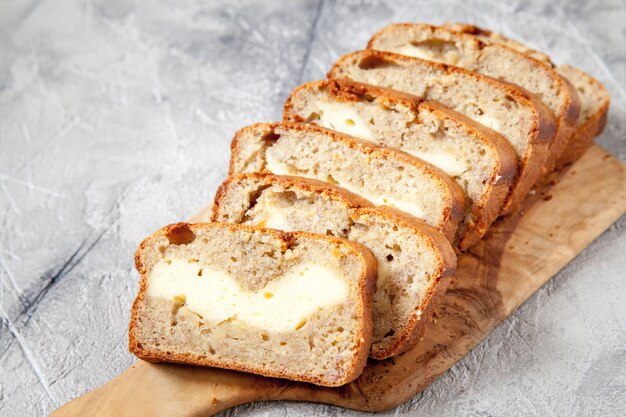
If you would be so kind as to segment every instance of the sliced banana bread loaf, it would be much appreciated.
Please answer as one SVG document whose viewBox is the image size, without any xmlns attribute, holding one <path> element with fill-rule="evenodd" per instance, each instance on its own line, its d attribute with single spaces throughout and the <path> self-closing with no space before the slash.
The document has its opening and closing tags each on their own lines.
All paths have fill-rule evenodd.
<svg viewBox="0 0 626 417">
<path fill-rule="evenodd" d="M 313 125 L 282 123 L 263 123 L 245 127 L 236 133 L 231 146 L 230 174 L 256 172 L 262 172 L 311 178 L 337 185 L 355 193 L 377 205 L 393 206 L 425 221 L 446 235 L 447 239 L 454 240 L 458 225 L 464 213 L 465 195 L 461 188 L 446 174 L 430 164 L 402 152 L 377 146 L 371 142 L 363 141 L 347 135 Z"/>
<path fill-rule="evenodd" d="M 393 24 L 384 28 L 372 37 L 368 45 L 369 49 L 388 51 L 458 66 L 485 75 L 521 86 L 541 99 L 547 106 L 555 117 L 556 125 L 555 137 L 550 146 L 548 158 L 544 166 L 544 174 L 552 171 L 573 137 L 580 112 L 580 100 L 573 86 L 560 75 L 546 62 L 537 60 L 517 50 L 502 44 L 484 41 L 472 35 L 460 32 L 445 26 L 435 26 L 427 24 Z"/>
<path fill-rule="evenodd" d="M 476 243 L 484 234 L 491 223 L 496 219 L 509 192 L 517 170 L 517 161 L 515 152 L 507 141 L 499 134 L 436 102 L 422 100 L 417 97 L 378 87 L 345 80 L 322 80 L 305 84 L 296 88 L 285 103 L 284 118 L 286 122 L 307 122 L 370 140 L 380 145 L 398 149 L 420 158 L 442 169 L 462 187 L 469 198 L 465 215 L 459 226 L 458 237 L 458 249 L 462 251 Z"/>
<path fill-rule="evenodd" d="M 336 62 L 328 74 L 329 78 L 345 78 L 399 90 L 431 100 L 435 100 L 500 133 L 507 139 L 515 150 L 519 161 L 518 180 L 503 209 L 503 215 L 518 208 L 525 196 L 540 176 L 555 132 L 555 123 L 550 111 L 537 98 L 520 88 L 462 68 L 383 51 L 365 50 L 345 55 Z"/>
<path fill-rule="evenodd" d="M 369 202 L 340 188 L 316 180 L 268 174 L 239 174 L 226 180 L 218 190 L 213 208 L 213 221 L 241 223 L 285 230 L 303 230 L 345 238 L 362 244 L 371 250 L 378 262 L 378 278 L 373 309 L 374 327 L 370 357 L 381 359 L 396 355 L 412 347 L 422 335 L 428 322 L 455 269 L 456 257 L 451 246 L 442 234 L 422 221 L 390 211 L 373 207 Z"/>
<path fill-rule="evenodd" d="M 372 327 L 372 298 L 376 277 L 376 262 L 369 250 L 358 244 L 342 239 L 302 232 L 289 233 L 240 225 L 215 223 L 179 223 L 162 228 L 142 242 L 136 255 L 136 266 L 141 275 L 140 290 L 132 309 L 129 333 L 129 350 L 142 359 L 218 367 L 332 386 L 342 385 L 354 379 L 362 372 L 370 347 Z"/>
</svg>

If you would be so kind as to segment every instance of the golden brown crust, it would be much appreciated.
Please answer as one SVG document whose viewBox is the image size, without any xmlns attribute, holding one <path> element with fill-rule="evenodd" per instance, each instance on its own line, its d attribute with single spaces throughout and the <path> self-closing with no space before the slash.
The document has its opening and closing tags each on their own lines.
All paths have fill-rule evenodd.
<svg viewBox="0 0 626 417">
<path fill-rule="evenodd" d="M 481 37 L 483 39 L 488 41 L 500 43 L 526 54 L 537 60 L 544 62 L 553 67 L 555 67 L 548 55 L 534 49 L 530 48 L 519 42 L 492 31 L 469 24 L 458 22 L 448 22 L 441 25 L 444 27 L 459 32 Z"/>
<path fill-rule="evenodd" d="M 384 349 L 376 349 L 374 345 L 370 355 L 374 359 L 383 359 L 397 355 L 411 349 L 424 334 L 426 327 L 449 285 L 456 270 L 457 256 L 447 239 L 438 231 L 424 222 L 394 208 L 388 207 L 379 207 L 377 208 L 363 208 L 355 210 L 355 215 L 360 216 L 365 214 L 382 216 L 393 219 L 404 227 L 410 228 L 424 237 L 440 256 L 438 271 L 435 281 L 431 283 L 427 294 L 422 298 L 418 309 L 404 328 L 404 332 L 396 339 L 394 344 L 388 346 Z"/>
<path fill-rule="evenodd" d="M 544 123 L 544 137 L 549 137 L 551 134 L 553 138 L 550 144 L 546 158 L 541 170 L 540 176 L 544 176 L 553 170 L 556 165 L 557 161 L 565 151 L 572 139 L 580 113 L 581 105 L 579 96 L 572 85 L 555 71 L 546 63 L 535 59 L 519 51 L 500 44 L 492 44 L 492 46 L 505 49 L 532 62 L 534 66 L 541 67 L 552 74 L 554 82 L 558 84 L 558 89 L 561 89 L 566 97 L 566 103 L 562 108 L 560 114 L 553 114 L 537 96 L 527 91 L 520 86 L 514 85 L 527 93 L 532 103 L 536 106 L 540 113 L 544 113 L 542 118 L 545 122 L 549 118 L 553 120 L 554 126 L 551 127 Z M 554 129 L 553 133 L 550 129 Z"/>
<path fill-rule="evenodd" d="M 389 207 L 380 207 L 375 209 L 394 218 L 406 227 L 416 228 L 431 240 L 431 244 L 441 256 L 440 268 L 434 283 L 430 284 L 429 291 L 420 304 L 421 315 L 415 314 L 405 328 L 406 330 L 395 344 L 384 350 L 370 352 L 370 356 L 376 359 L 383 359 L 400 354 L 412 348 L 424 335 L 426 327 L 432 318 L 455 274 L 457 265 L 457 256 L 447 240 L 436 230 L 424 222 L 396 209 Z M 360 209 L 360 213 L 365 213 L 372 210 L 368 208 Z"/>
<path fill-rule="evenodd" d="M 346 63 L 352 60 L 358 60 L 362 62 L 373 59 L 398 65 L 402 63 L 424 64 L 438 71 L 448 74 L 454 74 L 464 77 L 468 77 L 490 85 L 494 88 L 510 96 L 533 113 L 532 127 L 528 140 L 529 145 L 524 156 L 519 162 L 518 177 L 509 196 L 503 207 L 501 214 L 507 214 L 517 210 L 524 198 L 541 175 L 543 166 L 548 156 L 548 150 L 555 133 L 555 121 L 552 114 L 541 101 L 525 90 L 515 85 L 469 71 L 465 69 L 446 64 L 428 61 L 393 53 L 373 50 L 363 50 L 350 53 L 343 56 L 335 63 L 328 74 L 328 78 L 341 78 L 341 67 Z"/>
<path fill-rule="evenodd" d="M 606 125 L 608 117 L 608 112 L 610 104 L 610 96 L 604 86 L 597 80 L 586 73 L 570 66 L 564 65 L 570 71 L 574 70 L 579 73 L 579 77 L 584 77 L 603 98 L 601 105 L 596 110 L 587 120 L 578 125 L 574 133 L 574 137 L 556 165 L 557 169 L 577 161 L 593 143 L 594 138 L 602 133 Z"/>
<path fill-rule="evenodd" d="M 565 126 L 566 132 L 569 136 L 564 146 L 558 156 L 554 161 L 553 168 L 556 164 L 556 161 L 561 157 L 573 139 L 581 113 L 582 103 L 574 85 L 565 77 L 555 71 L 554 71 L 562 82 L 563 88 L 567 89 L 567 95 L 570 100 L 569 106 L 565 109 L 566 111 L 560 116 L 565 122 Z"/>
<path fill-rule="evenodd" d="M 272 377 L 291 379 L 326 386 L 340 386 L 352 381 L 360 375 L 366 363 L 370 348 L 373 328 L 372 315 L 372 301 L 377 275 L 377 261 L 368 249 L 358 243 L 335 237 L 304 232 L 286 232 L 270 229 L 263 229 L 247 225 L 223 223 L 186 223 L 182 222 L 166 226 L 144 240 L 140 245 L 135 257 L 137 269 L 141 275 L 139 293 L 133 304 L 129 328 L 129 351 L 141 359 L 151 362 L 167 362 L 216 367 L 241 371 Z M 359 257 L 363 266 L 360 276 L 358 285 L 359 297 L 362 301 L 358 309 L 360 328 L 355 333 L 354 343 L 358 349 L 350 365 L 351 372 L 342 379 L 337 381 L 328 381 L 305 374 L 288 374 L 283 371 L 274 372 L 265 369 L 249 367 L 235 362 L 220 362 L 190 354 L 183 354 L 146 349 L 136 337 L 137 328 L 141 320 L 140 313 L 140 306 L 144 301 L 147 288 L 147 282 L 146 269 L 140 259 L 141 252 L 156 239 L 166 235 L 177 229 L 187 229 L 193 231 L 202 228 L 220 228 L 230 231 L 245 230 L 272 235 L 281 240 L 287 245 L 301 237 L 316 240 L 323 240 L 341 247 Z"/>
<path fill-rule="evenodd" d="M 565 166 L 575 162 L 593 145 L 595 137 L 602 133 L 606 125 L 608 117 L 609 102 L 607 101 L 585 122 L 577 128 L 574 135 L 574 139 L 570 144 L 561 158 L 557 163 L 557 170 Z"/>
<path fill-rule="evenodd" d="M 441 222 L 441 232 L 453 242 L 458 226 L 464 214 L 465 194 L 458 184 L 454 181 L 441 170 L 427 163 L 404 152 L 378 146 L 371 142 L 317 126 L 303 123 L 269 123 L 267 124 L 257 124 L 245 127 L 236 133 L 232 143 L 231 162 L 230 169 L 231 175 L 235 173 L 234 165 L 239 156 L 239 141 L 253 129 L 266 132 L 268 137 L 279 136 L 275 131 L 279 128 L 321 134 L 332 140 L 340 142 L 367 155 L 384 159 L 393 158 L 407 165 L 411 165 L 426 172 L 429 176 L 436 178 L 441 188 L 447 194 L 446 209 L 443 214 Z"/>
<path fill-rule="evenodd" d="M 459 238 L 457 245 L 458 251 L 464 251 L 479 241 L 491 224 L 498 217 L 515 181 L 518 171 L 518 162 L 515 152 L 508 141 L 501 135 L 496 132 L 445 106 L 438 102 L 432 101 L 425 101 L 421 105 L 429 108 L 445 117 L 453 118 L 461 122 L 477 136 L 484 139 L 483 143 L 491 148 L 499 157 L 498 169 L 493 172 L 491 180 L 493 185 L 484 202 L 475 202 L 474 212 L 470 224 L 463 224 L 464 230 L 459 230 Z"/>
<path fill-rule="evenodd" d="M 532 188 L 540 179 L 545 171 L 545 162 L 550 151 L 552 140 L 548 139 L 554 137 L 555 129 L 554 117 L 548 108 L 535 96 L 520 87 L 514 86 L 520 91 L 526 94 L 528 100 L 534 108 L 536 112 L 534 117 L 535 121 L 534 136 L 543 140 L 538 140 L 528 147 L 526 153 L 525 158 L 519 162 L 518 180 L 516 185 L 510 194 L 500 214 L 505 215 L 515 212 L 520 207 L 528 193 Z M 512 84 L 502 81 L 501 83 L 512 86 Z M 526 177 L 522 173 L 527 173 Z"/>
<path fill-rule="evenodd" d="M 294 98 L 303 90 L 311 92 L 322 89 L 326 91 L 333 97 L 337 97 L 339 101 L 350 102 L 355 102 L 364 99 L 367 101 L 377 101 L 390 107 L 397 104 L 400 104 L 407 107 L 412 111 L 418 113 L 420 103 L 424 101 L 422 98 L 395 90 L 358 82 L 347 79 L 325 79 L 304 83 L 295 88 L 284 103 L 283 122 L 307 122 L 292 112 Z"/>
<path fill-rule="evenodd" d="M 229 171 L 228 176 L 233 175 L 237 173 L 235 169 L 235 161 L 239 159 L 240 155 L 239 150 L 239 141 L 244 134 L 250 131 L 258 131 L 258 134 L 264 137 L 268 137 L 273 134 L 273 129 L 281 123 L 275 122 L 271 122 L 267 123 L 263 122 L 259 122 L 240 129 L 236 132 L 230 145 L 231 153 L 230 151 Z"/>
<path fill-rule="evenodd" d="M 310 178 L 282 175 L 277 175 L 269 173 L 243 173 L 234 175 L 229 177 L 218 187 L 212 208 L 211 221 L 215 222 L 218 221 L 221 204 L 221 201 L 226 193 L 228 188 L 235 184 L 241 184 L 250 179 L 266 187 L 276 184 L 288 188 L 297 188 L 307 192 L 319 194 L 330 200 L 339 201 L 343 202 L 348 208 L 375 207 L 372 203 L 361 197 L 344 189 L 328 183 Z"/>
</svg>

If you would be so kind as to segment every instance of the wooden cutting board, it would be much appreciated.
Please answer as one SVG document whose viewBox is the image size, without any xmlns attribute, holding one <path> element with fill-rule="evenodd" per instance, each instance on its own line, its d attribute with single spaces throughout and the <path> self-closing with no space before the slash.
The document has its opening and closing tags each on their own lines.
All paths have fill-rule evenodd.
<svg viewBox="0 0 626 417">
<path fill-rule="evenodd" d="M 357 380 L 341 388 L 326 388 L 217 369 L 167 364 L 151 364 L 140 361 L 111 382 L 63 406 L 52 414 L 56 417 L 69 416 L 171 416 L 192 417 L 209 416 L 236 405 L 259 400 L 291 400 L 321 402 L 359 410 L 378 411 L 399 405 L 424 389 L 462 357 L 590 243 L 626 212 L 626 167 L 616 158 L 595 145 L 578 162 L 561 173 L 554 184 L 528 198 L 520 213 L 499 220 L 479 244 L 460 257 L 455 281 L 450 285 L 434 321 L 430 323 L 424 339 L 409 352 L 385 361 L 371 361 Z M 201 221 L 206 214 L 206 209 L 192 219 Z"/>
</svg>

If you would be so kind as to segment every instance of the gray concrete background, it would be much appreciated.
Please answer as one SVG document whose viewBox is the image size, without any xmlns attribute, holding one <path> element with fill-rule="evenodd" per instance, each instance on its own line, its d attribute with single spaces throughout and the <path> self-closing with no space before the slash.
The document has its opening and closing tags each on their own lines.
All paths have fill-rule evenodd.
<svg viewBox="0 0 626 417">
<path fill-rule="evenodd" d="M 202 4 L 189 1 L 32 0 L 0 2 L 0 416 L 43 415 L 72 398 L 107 382 L 135 361 L 126 349 L 126 329 L 130 305 L 138 286 L 132 263 L 133 252 L 142 238 L 164 224 L 184 219 L 206 204 L 227 172 L 228 147 L 232 132 L 246 124 L 280 118 L 282 102 L 291 89 L 302 81 L 320 78 L 339 55 L 363 47 L 372 32 L 392 21 L 441 22 L 456 19 L 476 23 L 517 38 L 551 54 L 556 62 L 577 65 L 603 81 L 613 98 L 608 128 L 597 142 L 626 160 L 626 7 L 623 1 L 550 1 L 514 0 L 510 2 L 449 0 L 436 2 L 350 1 L 302 1 L 256 2 L 219 0 Z M 443 377 L 408 403 L 381 415 L 498 416 L 626 415 L 626 218 L 622 218 Z M 248 405 L 225 414 L 234 416 L 368 415 L 323 405 L 281 402 Z"/>
</svg>

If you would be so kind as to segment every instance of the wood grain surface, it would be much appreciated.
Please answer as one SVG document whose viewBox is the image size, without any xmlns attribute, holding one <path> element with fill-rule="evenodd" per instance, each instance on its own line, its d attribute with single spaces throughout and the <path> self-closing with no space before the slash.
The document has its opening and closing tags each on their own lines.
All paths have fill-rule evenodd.
<svg viewBox="0 0 626 417">
<path fill-rule="evenodd" d="M 341 388 L 326 388 L 217 369 L 165 364 L 151 364 L 140 361 L 111 382 L 63 406 L 51 415 L 58 417 L 81 416 L 208 416 L 245 402 L 265 400 L 291 400 L 320 402 L 361 410 L 377 411 L 393 407 L 406 401 L 429 385 L 469 351 L 514 310 L 622 215 L 626 212 L 626 167 L 616 158 L 597 146 L 592 146 L 577 163 L 560 173 L 554 182 L 528 198 L 520 212 L 499 220 L 480 243 L 460 257 L 456 278 L 447 291 L 435 318 L 429 325 L 424 339 L 408 352 L 385 361 L 371 361 L 357 380 Z M 194 216 L 194 220 L 205 219 L 205 210 Z"/>
</svg>

